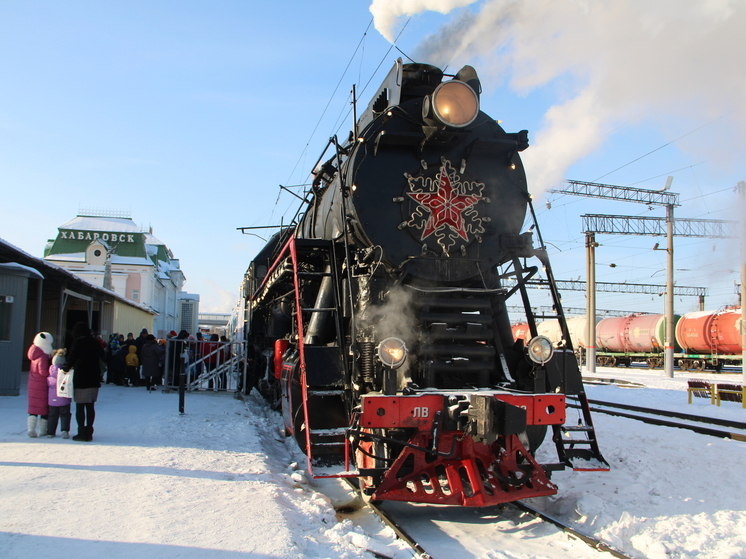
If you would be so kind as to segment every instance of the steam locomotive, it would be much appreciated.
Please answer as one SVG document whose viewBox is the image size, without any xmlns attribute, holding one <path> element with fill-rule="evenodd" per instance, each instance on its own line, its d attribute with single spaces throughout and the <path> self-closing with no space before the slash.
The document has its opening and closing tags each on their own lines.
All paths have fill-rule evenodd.
<svg viewBox="0 0 746 559">
<path fill-rule="evenodd" d="M 558 469 L 605 470 L 609 467 L 600 453 L 581 379 L 545 249 L 532 241 L 538 230 L 519 153 L 528 147 L 528 132 L 508 133 L 480 109 L 480 80 L 470 65 L 449 76 L 433 65 L 397 61 L 345 142 L 332 138 L 312 171 L 313 180 L 293 225 L 280 228 L 252 261 L 244 278 L 246 339 L 249 350 L 248 366 L 258 388 L 282 413 L 287 434 L 295 437 L 307 456 L 309 472 L 316 477 L 353 477 L 366 498 L 470 506 L 484 506 L 557 493 L 550 474 Z M 566 346 L 558 348 L 536 331 L 537 317 L 532 314 L 525 282 L 541 274 L 554 299 L 557 318 L 565 330 Z M 528 343 L 513 338 L 506 303 L 514 295 L 522 301 L 531 333 Z M 550 429 L 557 457 L 541 465 L 534 456 Z M 576 419 L 567 420 L 567 398 L 579 401 Z M 507 278 L 513 283 L 509 290 L 501 285 Z"/>
</svg>

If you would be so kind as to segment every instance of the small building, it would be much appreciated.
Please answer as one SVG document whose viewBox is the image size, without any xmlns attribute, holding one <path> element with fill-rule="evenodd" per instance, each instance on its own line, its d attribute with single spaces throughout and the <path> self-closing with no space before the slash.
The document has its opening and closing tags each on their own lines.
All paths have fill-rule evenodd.
<svg viewBox="0 0 746 559">
<path fill-rule="evenodd" d="M 0 238 L 0 395 L 19 395 L 22 371 L 28 369 L 27 350 L 37 332 L 44 331 L 53 335 L 53 348 L 67 347 L 71 341 L 69 337 L 75 323 L 82 321 L 88 323 L 94 332 L 99 332 L 105 340 L 111 332 L 139 332 L 142 328 L 153 329 L 155 313 L 151 308 L 136 304 L 113 292 L 98 286 L 52 263 L 31 255 L 5 241 Z"/>
<path fill-rule="evenodd" d="M 180 330 L 181 299 L 185 296 L 182 288 L 186 280 L 179 263 L 167 246 L 153 235 L 152 228 L 143 230 L 134 223 L 128 212 L 89 210 L 80 210 L 79 215 L 59 227 L 57 237 L 49 240 L 44 252 L 44 259 L 72 272 L 90 283 L 112 291 L 136 304 L 152 309 L 156 314 L 152 332 L 159 337 L 164 337 L 170 330 Z"/>
</svg>

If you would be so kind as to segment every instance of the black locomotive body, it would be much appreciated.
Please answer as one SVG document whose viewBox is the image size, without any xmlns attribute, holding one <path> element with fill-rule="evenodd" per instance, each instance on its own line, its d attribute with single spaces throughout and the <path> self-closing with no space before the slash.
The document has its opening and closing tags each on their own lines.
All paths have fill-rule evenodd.
<svg viewBox="0 0 746 559">
<path fill-rule="evenodd" d="M 301 215 L 292 226 L 280 229 L 250 265 L 245 282 L 247 298 L 246 336 L 250 350 L 250 366 L 262 392 L 282 410 L 288 433 L 294 435 L 307 455 L 312 475 L 357 477 L 362 491 L 374 499 L 479 506 L 556 493 L 549 476 L 553 468 L 608 469 L 598 449 L 578 367 L 569 341 L 559 350 L 538 335 L 524 282 L 544 267 L 559 319 L 565 322 L 543 247 L 535 248 L 532 231 L 522 232 L 531 204 L 519 152 L 528 147 L 527 131 L 509 134 L 479 109 L 480 84 L 475 69 L 467 66 L 449 80 L 434 66 L 397 62 L 345 143 L 332 139 L 318 166 Z M 523 307 L 534 338 L 525 345 L 513 339 L 506 304 L 513 294 Z M 539 464 L 533 455 L 550 428 L 558 456 L 556 463 Z M 580 424 L 565 428 L 567 396 L 580 399 Z M 516 288 L 501 287 L 507 277 Z"/>
</svg>

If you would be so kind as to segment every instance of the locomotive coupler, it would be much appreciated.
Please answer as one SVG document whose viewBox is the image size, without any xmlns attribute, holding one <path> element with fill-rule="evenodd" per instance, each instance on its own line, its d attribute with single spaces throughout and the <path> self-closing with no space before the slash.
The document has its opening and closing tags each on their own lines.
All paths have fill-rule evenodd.
<svg viewBox="0 0 746 559">
<path fill-rule="evenodd" d="M 526 430 L 527 422 L 527 413 L 525 409 L 495 398 L 493 394 L 485 395 L 473 394 L 467 412 L 469 430 L 474 440 L 488 445 L 494 443 L 499 436 L 512 435 L 518 434 Z"/>
</svg>

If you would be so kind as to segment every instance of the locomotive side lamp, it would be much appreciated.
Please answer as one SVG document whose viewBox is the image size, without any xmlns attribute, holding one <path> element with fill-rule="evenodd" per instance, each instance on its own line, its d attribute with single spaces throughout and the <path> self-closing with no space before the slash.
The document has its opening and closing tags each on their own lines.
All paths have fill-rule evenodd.
<svg viewBox="0 0 746 559">
<path fill-rule="evenodd" d="M 403 364 L 406 359 L 407 353 L 407 349 L 404 341 L 395 337 L 390 337 L 383 340 L 379 345 L 377 349 L 379 359 L 383 365 L 392 369 L 397 369 Z"/>
<path fill-rule="evenodd" d="M 535 363 L 543 365 L 550 360 L 553 354 L 553 349 L 552 342 L 545 336 L 536 336 L 529 341 L 526 349 L 529 359 Z"/>
</svg>

